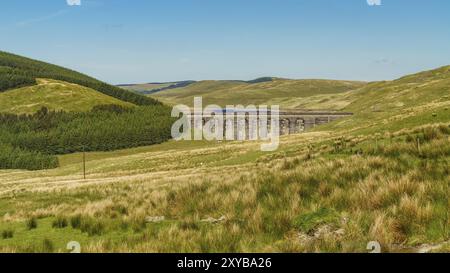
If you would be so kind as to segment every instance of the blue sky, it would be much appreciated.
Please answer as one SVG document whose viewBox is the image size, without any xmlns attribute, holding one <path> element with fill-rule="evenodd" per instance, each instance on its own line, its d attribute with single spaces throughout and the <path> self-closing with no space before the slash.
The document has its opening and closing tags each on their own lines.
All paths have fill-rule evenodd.
<svg viewBox="0 0 450 273">
<path fill-rule="evenodd" d="M 360 80 L 388 80 L 410 73 L 450 64 L 450 1 L 438 0 L 382 0 L 382 6 L 369 6 L 366 0 L 137 0 L 81 0 L 81 6 L 69 6 L 65 0 L 15 0 L 0 2 L 0 50 L 11 52 L 65 66 L 115 84 L 159 81 L 217 79 L 251 79 L 262 76 L 275 76 L 291 78 L 322 78 Z"/>
</svg>

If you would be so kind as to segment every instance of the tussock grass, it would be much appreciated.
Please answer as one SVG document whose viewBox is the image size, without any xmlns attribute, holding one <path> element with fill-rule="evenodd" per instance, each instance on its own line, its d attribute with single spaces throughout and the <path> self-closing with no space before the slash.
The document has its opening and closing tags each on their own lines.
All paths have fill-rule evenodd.
<svg viewBox="0 0 450 273">
<path fill-rule="evenodd" d="M 16 223 L 14 237 L 0 242 L 0 251 L 22 252 L 65 251 L 65 243 L 74 239 L 82 241 L 82 251 L 91 252 L 312 252 L 365 252 L 367 243 L 377 239 L 386 251 L 396 251 L 403 247 L 416 248 L 424 244 L 437 244 L 447 241 L 450 235 L 448 209 L 450 146 L 448 124 L 435 124 L 375 135 L 341 135 L 313 133 L 283 138 L 280 150 L 273 153 L 246 157 L 245 161 L 237 160 L 259 148 L 258 144 L 225 143 L 212 147 L 184 146 L 182 151 L 166 147 L 162 150 L 140 151 L 115 157 L 96 155 L 100 159 L 90 161 L 91 177 L 85 181 L 80 180 L 78 162 L 74 162 L 59 169 L 42 172 L 24 173 L 0 172 L 0 177 L 9 183 L 2 183 L 0 196 L 6 196 L 11 199 L 0 199 L 0 227 Z M 30 230 L 26 227 L 32 214 L 40 224 Z M 146 222 L 148 217 L 154 218 L 165 216 L 160 222 Z M 44 244 L 42 238 L 48 238 L 51 243 Z M 216 159 L 210 163 L 205 157 Z M 419 148 L 416 139 L 421 139 Z"/>
<path fill-rule="evenodd" d="M 52 226 L 54 228 L 66 228 L 68 225 L 68 220 L 64 217 L 58 216 L 60 217 L 58 217 L 53 221 Z"/>
<path fill-rule="evenodd" d="M 28 230 L 36 229 L 38 227 L 38 223 L 36 218 L 34 217 L 29 218 L 26 222 L 26 226 Z"/>
<path fill-rule="evenodd" d="M 7 230 L 3 230 L 1 233 L 1 237 L 4 239 L 10 239 L 14 237 L 14 230 L 10 229 L 5 229 Z"/>
</svg>

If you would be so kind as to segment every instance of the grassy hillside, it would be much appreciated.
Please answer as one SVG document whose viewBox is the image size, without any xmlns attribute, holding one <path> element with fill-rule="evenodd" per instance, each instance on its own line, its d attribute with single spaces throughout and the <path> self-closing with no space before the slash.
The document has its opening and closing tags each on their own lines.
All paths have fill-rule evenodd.
<svg viewBox="0 0 450 273">
<path fill-rule="evenodd" d="M 37 85 L 28 86 L 0 93 L 0 112 L 4 113 L 27 114 L 33 113 L 44 107 L 51 110 L 60 111 L 62 110 L 70 112 L 71 111 L 82 112 L 91 110 L 94 106 L 112 104 L 128 107 L 134 106 L 134 104 L 128 103 L 101 93 L 89 88 L 75 84 L 55 80 L 45 79 L 37 79 Z"/>
<path fill-rule="evenodd" d="M 82 154 L 60 155 L 60 168 L 43 171 L 0 171 L 0 230 L 4 235 L 0 242 L 0 251 L 65 251 L 66 242 L 75 240 L 81 243 L 83 252 L 283 252 L 367 252 L 367 243 L 375 240 L 381 243 L 384 251 L 401 252 L 450 251 L 450 178 L 449 167 L 450 160 L 449 67 L 410 76 L 395 81 L 372 83 L 358 90 L 332 95 L 337 99 L 325 102 L 337 109 L 354 111 L 354 116 L 316 129 L 312 132 L 282 137 L 280 148 L 274 152 L 262 153 L 258 142 L 169 142 L 154 146 L 102 153 L 87 153 L 88 180 L 82 180 Z M 316 99 L 317 106 L 323 103 Z"/>
<path fill-rule="evenodd" d="M 366 83 L 359 82 L 343 81 L 321 80 L 293 80 L 274 78 L 272 80 L 252 83 L 239 81 L 202 81 L 191 84 L 186 87 L 167 90 L 150 95 L 168 104 L 184 104 L 192 106 L 193 102 L 193 97 L 202 95 L 204 104 L 217 104 L 221 106 L 243 104 L 243 105 L 256 104 L 277 104 L 287 108 L 297 108 L 305 98 L 316 95 L 325 95 L 336 94 L 362 87 Z"/>
<path fill-rule="evenodd" d="M 350 119 L 345 119 L 325 126 L 324 129 L 343 129 L 356 132 L 375 133 L 381 133 L 403 128 L 407 128 L 421 124 L 444 122 L 448 121 L 450 114 L 450 66 L 446 66 L 438 69 L 407 76 L 393 81 L 377 82 L 371 83 L 360 89 L 334 95 L 333 100 L 322 103 L 315 103 L 319 107 L 323 107 L 328 106 L 333 109 L 353 112 L 355 115 Z M 318 98 L 311 97 L 309 102 L 313 101 L 317 102 Z"/>
<path fill-rule="evenodd" d="M 77 72 L 54 65 L 38 61 L 12 54 L 0 51 L 0 92 L 25 86 L 30 86 L 36 84 L 36 78 L 42 78 L 58 80 L 76 84 L 93 89 L 109 96 L 128 102 L 139 105 L 154 105 L 160 103 L 155 100 L 108 84 L 97 80 L 93 78 Z"/>
</svg>

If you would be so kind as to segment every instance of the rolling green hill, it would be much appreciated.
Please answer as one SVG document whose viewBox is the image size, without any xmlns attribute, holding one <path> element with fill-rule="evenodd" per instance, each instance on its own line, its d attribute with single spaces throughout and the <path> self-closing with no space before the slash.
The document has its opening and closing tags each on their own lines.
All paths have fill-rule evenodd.
<svg viewBox="0 0 450 273">
<path fill-rule="evenodd" d="M 24 87 L 0 93 L 0 112 L 4 113 L 25 114 L 30 114 L 35 112 L 44 107 L 50 110 L 72 112 L 83 112 L 91 110 L 95 105 L 104 105 L 113 104 L 132 108 L 134 104 L 128 103 L 101 93 L 89 88 L 75 84 L 55 80 L 41 79 L 37 79 L 37 85 Z"/>
<path fill-rule="evenodd" d="M 322 96 L 311 97 L 304 103 L 309 107 L 327 108 L 337 110 L 353 112 L 355 115 L 351 118 L 344 119 L 328 125 L 325 125 L 324 130 L 329 129 L 341 129 L 364 132 L 377 132 L 379 133 L 402 128 L 409 128 L 415 126 L 440 122 L 448 122 L 450 119 L 450 66 L 447 66 L 433 70 L 410 75 L 393 81 L 373 82 L 359 89 L 334 95 L 323 102 L 319 101 L 326 99 Z"/>
<path fill-rule="evenodd" d="M 271 78 L 271 80 L 266 80 L 246 82 L 240 81 L 203 81 L 194 83 L 184 87 L 167 90 L 153 94 L 150 96 L 169 104 L 184 104 L 193 106 L 193 97 L 202 95 L 204 104 L 217 104 L 221 106 L 242 104 L 246 105 L 253 104 L 276 104 L 288 108 L 297 108 L 305 98 L 316 95 L 325 95 L 336 94 L 354 89 L 359 88 L 366 84 L 362 82 L 325 80 L 294 80 L 275 78 Z"/>
<path fill-rule="evenodd" d="M 432 103 L 440 104 L 438 103 L 450 100 L 450 66 L 446 66 L 437 69 L 406 76 L 393 81 L 376 82 L 369 84 L 363 88 L 349 93 L 354 101 L 345 108 L 346 109 L 357 112 L 392 112 L 401 110 L 410 107 L 417 107 Z"/>
<path fill-rule="evenodd" d="M 41 78 L 58 80 L 76 84 L 87 87 L 109 96 L 116 98 L 120 100 L 138 105 L 155 105 L 160 103 L 153 99 L 113 86 L 77 72 L 58 66 L 39 61 L 0 51 L 0 92 L 21 87 L 35 85 L 36 83 L 36 78 Z"/>
</svg>

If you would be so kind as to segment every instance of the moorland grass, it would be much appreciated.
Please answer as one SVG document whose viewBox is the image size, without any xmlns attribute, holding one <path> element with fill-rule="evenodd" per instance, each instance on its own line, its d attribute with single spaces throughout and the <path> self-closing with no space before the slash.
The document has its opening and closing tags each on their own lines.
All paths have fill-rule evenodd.
<svg viewBox="0 0 450 273">
<path fill-rule="evenodd" d="M 102 184 L 71 189 L 66 194 L 82 198 L 88 192 L 97 198 L 80 200 L 76 206 L 69 199 L 61 199 L 54 195 L 53 206 L 39 201 L 45 193 L 23 193 L 22 197 L 33 205 L 36 216 L 52 219 L 48 225 L 54 230 L 71 233 L 76 230 L 84 239 L 84 251 L 92 252 L 127 251 L 177 252 L 182 251 L 204 252 L 259 251 L 344 251 L 363 252 L 368 241 L 377 240 L 383 244 L 383 248 L 394 252 L 397 246 L 413 247 L 426 243 L 437 243 L 446 241 L 449 235 L 448 206 L 448 164 L 450 156 L 447 125 L 424 127 L 400 133 L 388 138 L 380 137 L 377 150 L 375 140 L 369 136 L 357 138 L 353 146 L 336 151 L 332 145 L 314 145 L 313 151 L 306 149 L 304 154 L 269 161 L 271 166 L 261 162 L 253 166 L 253 171 L 228 177 L 224 182 L 222 175 L 210 173 L 202 179 L 168 184 L 157 189 L 143 179 L 131 183 L 110 183 L 106 189 Z M 417 152 L 414 143 L 408 140 L 407 135 L 423 137 L 422 153 Z M 165 216 L 166 220 L 160 223 L 146 222 L 146 216 Z M 30 214 L 30 205 L 19 208 L 16 204 L 17 216 Z M 19 243 L 13 244 L 17 252 L 27 250 Z M 16 233 L 11 241 L 20 242 L 21 233 Z M 67 221 L 67 227 L 59 228 L 61 220 L 60 216 Z M 34 243 L 36 250 L 43 250 L 40 240 Z M 363 150 L 358 154 L 350 153 L 351 149 Z M 392 151 L 400 151 L 401 156 L 392 156 Z M 63 251 L 60 245 L 56 244 L 54 251 Z M 224 220 L 206 221 L 209 217 Z M 305 153 L 314 153 L 313 157 L 307 158 Z M 39 225 L 35 230 L 46 229 Z"/>
<path fill-rule="evenodd" d="M 155 146 L 103 153 L 87 153 L 87 179 L 83 180 L 80 154 L 62 156 L 61 168 L 42 171 L 0 171 L 0 230 L 14 229 L 14 237 L 0 241 L 0 251 L 9 252 L 45 251 L 65 252 L 67 241 L 81 242 L 83 252 L 354 252 L 366 252 L 367 243 L 375 240 L 381 243 L 385 252 L 420 251 L 424 244 L 436 246 L 433 251 L 447 251 L 450 235 L 449 204 L 450 118 L 448 114 L 448 70 L 443 68 L 435 72 L 415 75 L 392 82 L 373 83 L 359 90 L 341 94 L 347 106 L 356 115 L 318 128 L 308 133 L 282 137 L 279 150 L 268 153 L 259 153 L 260 142 L 210 142 L 168 142 Z M 60 216 L 69 224 L 63 228 L 52 227 Z M 25 222 L 34 216 L 38 227 L 29 230 Z M 50 239 L 54 248 L 44 241 Z"/>
</svg>

